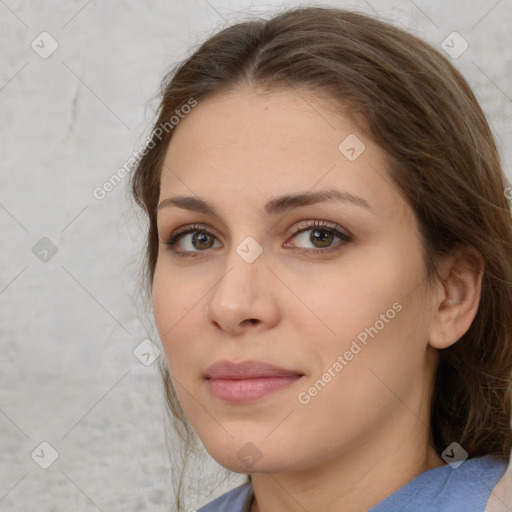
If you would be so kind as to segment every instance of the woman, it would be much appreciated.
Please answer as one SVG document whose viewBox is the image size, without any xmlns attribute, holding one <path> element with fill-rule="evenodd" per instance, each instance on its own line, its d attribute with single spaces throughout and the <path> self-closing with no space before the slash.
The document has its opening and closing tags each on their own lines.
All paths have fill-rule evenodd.
<svg viewBox="0 0 512 512">
<path fill-rule="evenodd" d="M 195 433 L 211 456 L 229 471 L 249 474 L 248 481 L 206 506 L 201 511 L 293 511 L 484 510 L 506 468 L 511 447 L 512 295 L 512 229 L 504 174 L 489 125 L 466 81 L 440 53 L 410 34 L 371 17 L 338 9 L 298 8 L 269 19 L 236 24 L 214 35 L 167 77 L 152 138 L 133 175 L 132 192 L 149 219 L 145 274 L 167 363 L 162 369 L 169 409 L 188 444 Z"/>
</svg>

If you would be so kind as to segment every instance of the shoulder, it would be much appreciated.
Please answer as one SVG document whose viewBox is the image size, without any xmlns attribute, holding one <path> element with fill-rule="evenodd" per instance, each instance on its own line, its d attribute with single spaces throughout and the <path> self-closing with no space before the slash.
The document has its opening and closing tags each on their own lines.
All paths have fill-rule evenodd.
<svg viewBox="0 0 512 512">
<path fill-rule="evenodd" d="M 246 512 L 248 509 L 248 505 L 252 495 L 252 486 L 250 482 L 248 482 L 227 492 L 198 510 L 197 512 Z"/>
<path fill-rule="evenodd" d="M 446 465 L 432 469 L 421 474 L 403 487 L 375 506 L 368 512 L 387 512 L 397 510 L 422 512 L 451 512 L 463 510 L 467 512 L 484 512 L 487 503 L 493 489 L 508 467 L 506 462 L 489 456 L 467 459 L 459 467 Z"/>
</svg>

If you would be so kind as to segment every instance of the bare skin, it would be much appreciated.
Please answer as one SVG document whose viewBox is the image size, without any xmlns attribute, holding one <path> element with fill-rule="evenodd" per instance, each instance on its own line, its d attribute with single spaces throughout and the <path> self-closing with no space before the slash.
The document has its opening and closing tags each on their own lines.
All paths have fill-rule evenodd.
<svg viewBox="0 0 512 512">
<path fill-rule="evenodd" d="M 385 151 L 356 129 L 348 118 L 333 112 L 312 97 L 290 89 L 263 96 L 245 85 L 238 90 L 203 101 L 178 125 L 168 149 L 162 174 L 160 201 L 177 196 L 198 197 L 214 205 L 216 215 L 171 205 L 158 209 L 159 252 L 154 279 L 153 300 L 155 318 L 178 397 L 188 419 L 211 456 L 231 471 L 251 474 L 255 496 L 251 512 L 330 511 L 360 512 L 365 511 L 424 471 L 445 464 L 429 443 L 429 407 L 437 351 L 455 343 L 468 329 L 477 311 L 482 275 L 470 269 L 464 255 L 447 259 L 440 268 L 446 283 L 433 285 L 426 280 L 418 226 L 413 212 L 388 175 Z M 213 396 L 204 375 L 209 366 L 220 360 L 264 362 L 301 372 L 302 377 L 288 386 L 251 401 L 235 404 Z M 343 200 L 327 200 L 268 215 L 263 206 L 277 196 L 335 189 L 345 195 Z M 338 146 L 352 133 L 366 146 L 353 162 Z M 263 252 L 249 264 L 236 249 L 248 236 L 257 242 L 241 246 L 250 252 L 260 248 Z M 192 227 L 172 248 L 165 243 L 178 227 Z M 357 352 L 352 343 L 372 326 L 374 330 Z M 243 448 L 253 451 L 250 462 L 239 455 Z M 320 390 L 308 391 L 321 379 Z"/>
</svg>

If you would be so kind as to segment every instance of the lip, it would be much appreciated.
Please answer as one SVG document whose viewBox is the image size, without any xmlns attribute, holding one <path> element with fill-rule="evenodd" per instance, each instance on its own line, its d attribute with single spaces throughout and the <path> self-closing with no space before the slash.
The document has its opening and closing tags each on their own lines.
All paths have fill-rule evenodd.
<svg viewBox="0 0 512 512">
<path fill-rule="evenodd" d="M 292 369 L 288 369 L 257 361 L 246 361 L 238 363 L 227 361 L 219 361 L 208 368 L 205 372 L 204 376 L 211 394 L 225 401 L 235 403 L 241 403 L 256 400 L 289 386 L 296 382 L 304 376 L 303 372 Z"/>
</svg>

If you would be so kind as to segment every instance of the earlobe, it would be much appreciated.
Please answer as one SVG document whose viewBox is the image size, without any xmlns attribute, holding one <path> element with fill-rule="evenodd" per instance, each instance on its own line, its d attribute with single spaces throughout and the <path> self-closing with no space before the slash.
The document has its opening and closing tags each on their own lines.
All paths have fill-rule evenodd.
<svg viewBox="0 0 512 512">
<path fill-rule="evenodd" d="M 469 329 L 477 313 L 481 295 L 481 290 L 484 267 L 484 262 L 482 256 L 474 250 L 468 250 L 463 254 L 459 253 L 443 261 L 442 282 L 438 284 L 438 292 L 434 297 L 434 316 L 430 332 L 429 343 L 433 348 L 444 349 L 457 342 Z"/>
</svg>

